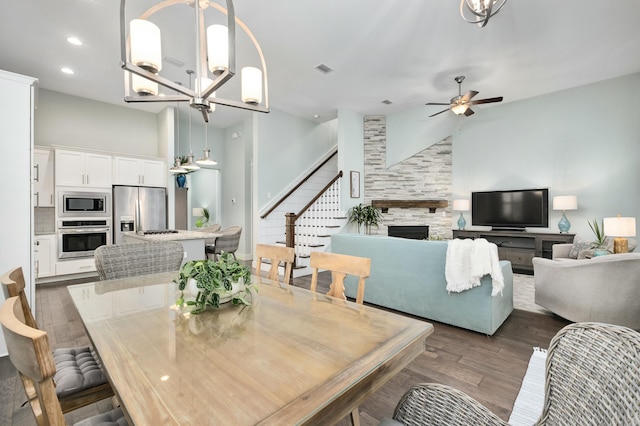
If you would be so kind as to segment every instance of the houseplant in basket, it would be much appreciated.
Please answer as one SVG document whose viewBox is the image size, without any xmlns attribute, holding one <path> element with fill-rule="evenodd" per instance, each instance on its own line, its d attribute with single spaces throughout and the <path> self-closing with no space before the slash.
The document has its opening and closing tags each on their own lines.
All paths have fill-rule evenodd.
<svg viewBox="0 0 640 426">
<path fill-rule="evenodd" d="M 188 261 L 182 266 L 178 278 L 174 281 L 181 292 L 176 304 L 181 307 L 185 304 L 195 307 L 190 313 L 197 314 L 201 313 L 209 306 L 218 309 L 220 304 L 230 300 L 235 305 L 251 305 L 252 290 L 256 288 L 251 282 L 250 267 L 234 259 L 230 253 L 223 252 L 217 261 L 210 259 Z M 195 296 L 195 300 L 185 300 L 184 291 L 186 287 Z"/>
</svg>

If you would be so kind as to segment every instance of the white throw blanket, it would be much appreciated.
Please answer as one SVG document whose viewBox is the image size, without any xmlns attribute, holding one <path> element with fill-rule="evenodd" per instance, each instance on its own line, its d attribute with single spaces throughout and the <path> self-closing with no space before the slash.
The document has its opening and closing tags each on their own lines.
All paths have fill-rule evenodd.
<svg viewBox="0 0 640 426">
<path fill-rule="evenodd" d="M 492 278 L 492 297 L 501 294 L 504 287 L 504 277 L 499 262 L 497 247 L 494 243 L 490 243 L 485 239 L 479 238 L 474 240 L 468 239 L 455 239 L 448 242 L 446 258 L 445 273 L 447 284 L 446 289 L 450 292 L 460 292 L 481 285 L 480 281 L 483 276 L 489 274 Z"/>
</svg>

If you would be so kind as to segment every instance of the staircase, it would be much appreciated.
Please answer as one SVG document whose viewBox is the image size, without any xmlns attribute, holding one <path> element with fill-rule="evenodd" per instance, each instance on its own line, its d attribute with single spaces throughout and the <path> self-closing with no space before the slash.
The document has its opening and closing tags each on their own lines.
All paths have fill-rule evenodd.
<svg viewBox="0 0 640 426">
<path fill-rule="evenodd" d="M 293 269 L 293 276 L 297 277 L 312 274 L 308 264 L 311 251 L 325 251 L 329 248 L 331 235 L 340 231 L 347 223 L 346 212 L 341 209 L 340 202 L 340 185 L 342 173 L 337 171 L 337 156 L 334 152 L 319 166 L 312 168 L 312 172 L 303 178 L 300 183 L 293 185 L 294 190 L 290 191 L 282 197 L 281 204 L 261 216 L 259 223 L 259 242 L 266 244 L 281 244 L 294 247 L 296 254 L 296 262 Z M 291 241 L 287 242 L 287 226 L 294 231 L 288 234 Z M 261 270 L 268 270 L 269 264 L 261 265 Z M 283 267 L 280 273 L 284 273 Z"/>
</svg>

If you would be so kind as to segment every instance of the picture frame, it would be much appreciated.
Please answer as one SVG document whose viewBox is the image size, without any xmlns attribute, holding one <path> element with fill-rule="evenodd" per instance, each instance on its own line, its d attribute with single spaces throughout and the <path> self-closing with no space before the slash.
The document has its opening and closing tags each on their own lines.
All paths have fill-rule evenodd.
<svg viewBox="0 0 640 426">
<path fill-rule="evenodd" d="M 350 197 L 353 198 L 360 198 L 360 172 L 358 171 L 351 171 L 350 174 Z"/>
</svg>

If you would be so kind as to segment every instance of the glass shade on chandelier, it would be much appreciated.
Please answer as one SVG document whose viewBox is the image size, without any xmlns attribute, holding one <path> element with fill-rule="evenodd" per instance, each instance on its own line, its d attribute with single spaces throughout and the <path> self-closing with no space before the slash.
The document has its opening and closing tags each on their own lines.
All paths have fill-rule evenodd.
<svg viewBox="0 0 640 426">
<path fill-rule="evenodd" d="M 465 199 L 458 199 L 453 201 L 453 211 L 460 211 L 460 216 L 457 222 L 458 228 L 460 230 L 464 230 L 466 226 L 466 221 L 463 215 L 463 211 L 469 211 L 470 205 L 469 200 Z"/>
<path fill-rule="evenodd" d="M 554 196 L 553 199 L 553 210 L 562 210 L 562 217 L 559 222 L 558 226 L 560 233 L 568 233 L 571 225 L 565 214 L 565 210 L 577 210 L 577 196 Z"/>
<path fill-rule="evenodd" d="M 506 3 L 507 0 L 461 0 L 460 7 L 460 13 L 462 18 L 467 22 L 476 24 L 480 27 L 484 27 L 488 23 L 489 19 L 498 13 Z"/>
<path fill-rule="evenodd" d="M 236 18 L 232 0 L 226 0 L 226 8 L 208 0 L 187 1 L 181 0 L 164 0 L 152 6 L 139 16 L 128 23 L 125 17 L 126 0 L 121 0 L 120 18 L 121 40 L 121 65 L 125 72 L 125 102 L 153 102 L 186 101 L 192 107 L 201 112 L 204 120 L 208 122 L 208 113 L 214 110 L 217 104 L 260 112 L 269 112 L 266 64 L 261 47 L 249 29 L 240 19 Z M 197 83 L 195 88 L 187 88 L 176 82 L 162 76 L 162 58 L 161 29 L 150 20 L 153 14 L 170 6 L 190 7 L 195 12 L 195 38 L 194 42 L 195 60 L 193 67 Z M 217 98 L 215 92 L 236 75 L 236 25 L 242 29 L 254 46 L 261 66 L 249 66 L 242 68 L 240 77 L 241 87 L 237 100 Z M 227 16 L 227 25 L 214 24 L 206 26 L 204 11 L 215 10 Z M 159 92 L 162 87 L 176 91 L 175 96 Z M 176 13 L 167 15 L 179 20 L 183 14 Z M 166 33 L 165 37 L 172 37 Z"/>
</svg>

